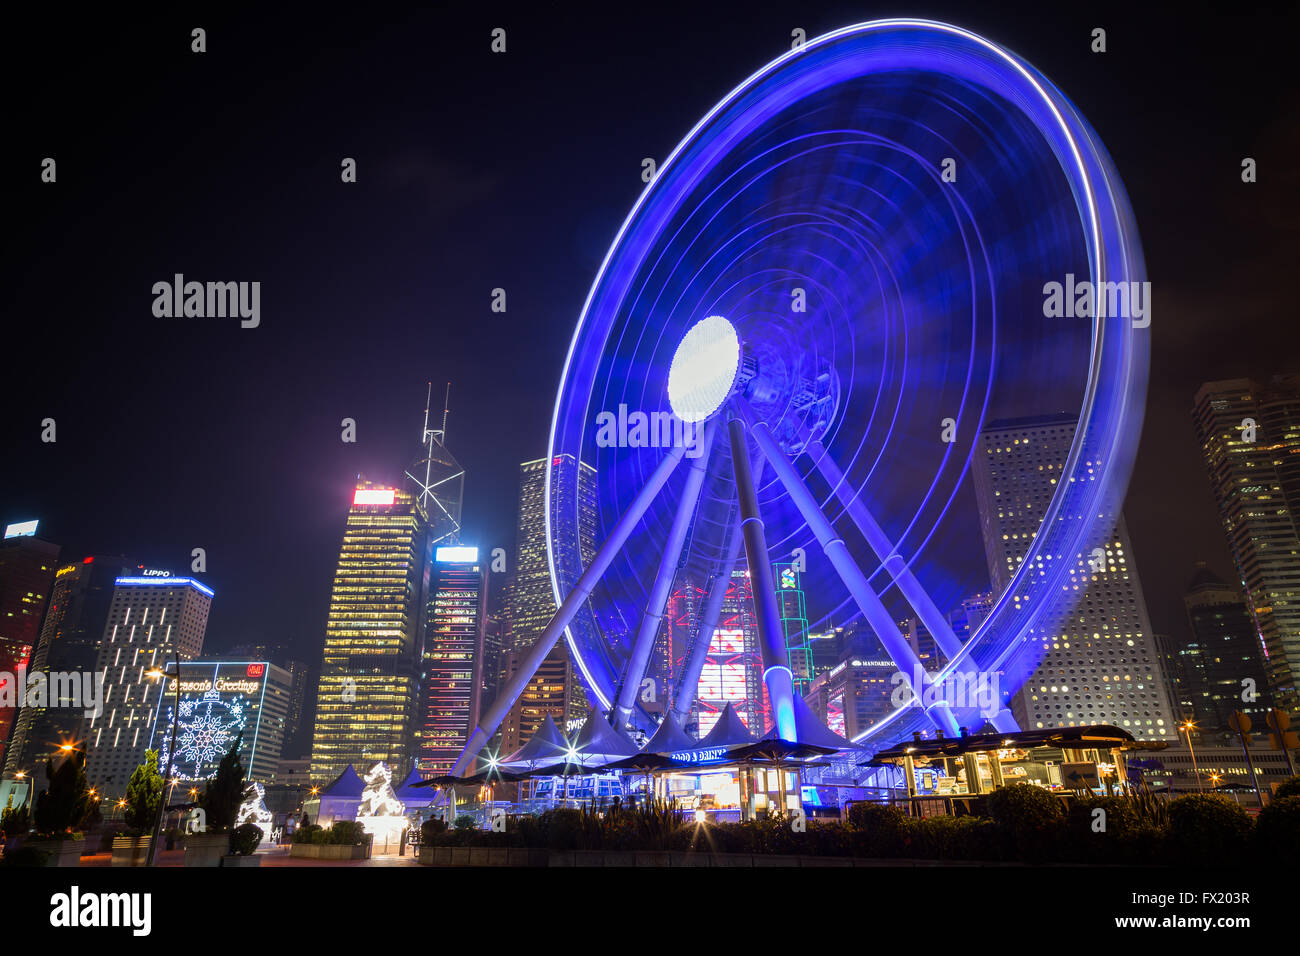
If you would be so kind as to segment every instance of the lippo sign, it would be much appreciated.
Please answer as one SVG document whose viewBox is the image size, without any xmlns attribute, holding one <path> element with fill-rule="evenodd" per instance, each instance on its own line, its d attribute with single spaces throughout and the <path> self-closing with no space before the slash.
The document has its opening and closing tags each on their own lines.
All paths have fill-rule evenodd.
<svg viewBox="0 0 1300 956">
<path fill-rule="evenodd" d="M 668 756 L 672 759 L 679 762 L 695 764 L 714 762 L 722 759 L 726 756 L 727 748 L 723 747 L 708 748 L 675 752 L 670 752 Z"/>
</svg>

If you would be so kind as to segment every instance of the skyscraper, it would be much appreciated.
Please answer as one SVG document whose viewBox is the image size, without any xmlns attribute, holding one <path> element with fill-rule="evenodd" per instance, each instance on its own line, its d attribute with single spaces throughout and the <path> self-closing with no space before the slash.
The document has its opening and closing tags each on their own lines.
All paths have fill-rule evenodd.
<svg viewBox="0 0 1300 956">
<path fill-rule="evenodd" d="M 546 483 L 547 458 L 521 463 L 516 561 L 508 594 L 509 642 L 507 672 L 511 673 L 554 616 L 556 610 L 546 535 Z M 528 741 L 548 713 L 560 727 L 584 717 L 588 706 L 585 688 L 565 641 L 559 641 L 539 671 L 528 686 L 503 723 L 502 753 L 508 753 Z M 552 471 L 551 520 L 558 540 L 578 540 L 583 567 L 595 554 L 596 472 L 592 467 L 570 455 L 560 455 L 549 462 Z M 557 554 L 563 576 L 574 581 L 580 573 L 575 556 Z M 591 612 L 578 614 L 570 628 L 589 629 L 597 626 Z"/>
<path fill-rule="evenodd" d="M 60 550 L 58 546 L 35 537 L 38 522 L 34 520 L 8 525 L 0 545 L 0 682 L 14 681 L 13 694 L 17 695 L 18 673 L 27 669 L 38 638 Z M 12 704 L 0 703 L 0 755 L 8 758 L 8 743 L 18 715 L 17 700 Z"/>
<path fill-rule="evenodd" d="M 1071 568 L 1063 597 L 1027 639 L 1041 643 L 1042 662 L 1011 701 L 1014 714 L 1023 729 L 1104 724 L 1119 726 L 1141 739 L 1174 739 L 1175 724 L 1124 520 L 1120 514 L 1105 539 L 1104 554 L 1043 555 L 1040 560 L 1066 561 Z M 1068 416 L 1007 420 L 990 424 L 981 434 L 974 464 L 974 479 L 990 577 L 994 593 L 1005 591 L 1038 529 L 1061 476 L 1075 432 L 1075 419 Z"/>
<path fill-rule="evenodd" d="M 1245 711 L 1259 728 L 1263 728 L 1266 714 L 1271 702 L 1260 645 L 1253 618 L 1241 592 L 1220 579 L 1202 561 L 1198 567 L 1183 598 L 1193 638 L 1183 646 L 1166 646 L 1177 702 L 1188 709 L 1202 733 L 1229 731 L 1229 718 L 1234 711 Z"/>
<path fill-rule="evenodd" d="M 795 692 L 802 696 L 811 684 L 814 674 L 805 598 L 798 564 L 791 562 L 780 562 L 773 565 L 773 576 L 784 638 L 794 682 Z"/>
<path fill-rule="evenodd" d="M 417 768 L 425 779 L 449 772 L 456 761 L 480 715 L 487 590 L 487 566 L 480 562 L 477 547 L 443 546 L 436 549 L 422 663 L 422 709 L 417 738 Z"/>
<path fill-rule="evenodd" d="M 141 763 L 150 744 L 164 683 L 159 674 L 177 655 L 182 663 L 197 658 L 202 651 L 213 592 L 194 578 L 173 577 L 169 572 L 142 569 L 134 575 L 116 578 L 106 628 L 99 645 L 96 669 L 105 678 L 102 712 L 85 718 L 80 735 L 87 749 L 86 777 L 106 798 L 123 796 L 131 773 Z"/>
<path fill-rule="evenodd" d="M 1264 384 L 1246 378 L 1205 383 L 1197 392 L 1192 415 L 1227 539 L 1266 655 L 1267 674 L 1276 705 L 1294 713 L 1300 706 L 1296 672 L 1300 664 L 1300 521 L 1296 520 L 1300 503 L 1300 375 L 1286 375 Z"/>
<path fill-rule="evenodd" d="M 702 739 L 712 728 L 726 704 L 730 703 L 754 735 L 759 737 L 766 728 L 768 709 L 762 676 L 763 672 L 756 619 L 754 615 L 749 569 L 737 568 L 732 573 L 698 683 L 696 708 L 698 735 Z"/>
<path fill-rule="evenodd" d="M 311 779 L 323 782 L 333 779 L 351 764 L 364 770 L 380 759 L 402 774 L 410 763 L 417 710 L 418 658 L 429 588 L 430 533 L 426 513 L 414 493 L 361 480 L 356 485 L 347 518 L 331 595 L 313 732 Z"/>
<path fill-rule="evenodd" d="M 134 566 L 125 556 L 92 556 L 60 566 L 55 573 L 48 606 L 28 673 L 89 673 L 96 669 L 99 646 L 105 632 L 117 577 L 128 575 Z M 4 769 L 10 775 L 20 770 L 30 773 L 43 765 L 44 758 L 59 746 L 75 740 L 83 719 L 81 709 L 57 706 L 26 706 L 20 711 Z"/>
</svg>

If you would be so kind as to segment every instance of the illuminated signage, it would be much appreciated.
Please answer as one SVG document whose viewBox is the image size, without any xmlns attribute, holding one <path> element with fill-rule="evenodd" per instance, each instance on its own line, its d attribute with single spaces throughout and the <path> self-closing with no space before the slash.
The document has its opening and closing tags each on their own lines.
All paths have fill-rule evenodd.
<svg viewBox="0 0 1300 956">
<path fill-rule="evenodd" d="M 369 489 L 359 488 L 355 490 L 353 505 L 394 505 L 396 489 Z"/>
<path fill-rule="evenodd" d="M 261 663 L 250 663 L 246 669 L 247 676 L 251 678 L 258 678 L 262 677 L 265 671 L 265 665 Z"/>
<path fill-rule="evenodd" d="M 695 764 L 714 762 L 725 758 L 727 751 L 726 746 L 674 752 L 669 753 L 670 758 L 679 762 Z"/>
<path fill-rule="evenodd" d="M 28 536 L 34 536 L 36 532 L 38 524 L 38 520 L 30 520 L 32 521 L 19 522 L 6 526 L 4 537 L 9 538 Z"/>
<path fill-rule="evenodd" d="M 444 546 L 436 548 L 436 561 L 441 562 L 478 562 L 478 548 L 465 546 Z"/>
<path fill-rule="evenodd" d="M 152 577 L 167 578 L 171 577 L 171 572 L 166 570 L 142 569 L 140 571 L 140 576 L 147 577 Z"/>
</svg>

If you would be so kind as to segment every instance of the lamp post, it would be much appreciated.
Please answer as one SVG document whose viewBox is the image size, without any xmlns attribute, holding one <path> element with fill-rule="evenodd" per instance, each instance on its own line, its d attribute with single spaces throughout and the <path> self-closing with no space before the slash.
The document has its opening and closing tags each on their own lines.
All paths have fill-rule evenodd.
<svg viewBox="0 0 1300 956">
<path fill-rule="evenodd" d="M 1189 752 L 1191 757 L 1199 791 L 1203 792 L 1203 782 L 1199 774 L 1199 770 L 1196 763 L 1191 733 L 1195 726 L 1193 722 L 1189 720 L 1183 725 L 1182 729 L 1186 732 L 1189 746 Z"/>
<path fill-rule="evenodd" d="M 173 647 L 175 674 L 174 684 L 175 690 L 171 732 L 171 743 L 168 754 L 167 768 L 163 778 L 163 790 L 160 790 L 158 806 L 146 862 L 148 868 L 154 866 L 161 833 L 161 828 L 166 800 L 164 794 L 167 782 L 171 778 L 175 752 L 180 699 L 179 660 L 177 649 Z M 167 671 L 161 671 L 158 676 L 165 676 Z M 161 692 L 158 705 L 161 706 Z"/>
</svg>

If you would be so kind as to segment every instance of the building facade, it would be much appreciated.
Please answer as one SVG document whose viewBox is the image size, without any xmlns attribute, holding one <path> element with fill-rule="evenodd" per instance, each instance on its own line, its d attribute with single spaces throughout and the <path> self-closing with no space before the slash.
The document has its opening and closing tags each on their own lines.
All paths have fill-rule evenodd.
<svg viewBox="0 0 1300 956">
<path fill-rule="evenodd" d="M 1293 713 L 1300 709 L 1296 672 L 1300 658 L 1300 523 L 1296 520 L 1300 502 L 1300 375 L 1287 375 L 1262 383 L 1243 378 L 1203 384 L 1194 398 L 1193 420 L 1226 536 L 1264 652 L 1270 687 L 1278 706 Z"/>
<path fill-rule="evenodd" d="M 407 491 L 361 480 L 354 489 L 332 586 L 312 738 L 312 777 L 319 782 L 334 780 L 349 764 L 366 768 L 381 760 L 403 772 L 411 765 L 415 725 L 418 714 L 418 663 L 428 597 L 431 548 L 428 519 L 417 497 Z"/>
<path fill-rule="evenodd" d="M 165 679 L 163 694 L 154 727 L 152 748 L 159 753 L 159 770 L 184 784 L 209 780 L 236 740 L 247 780 L 270 784 L 276 779 L 287 729 L 292 687 L 292 674 L 268 661 L 233 661 L 201 659 L 180 664 L 179 689 L 171 675 Z M 176 744 L 174 755 L 171 746 L 174 733 Z M 175 700 L 179 690 L 179 709 Z"/>
<path fill-rule="evenodd" d="M 1117 514 L 1101 554 L 1043 555 L 1039 560 L 1066 561 L 1070 569 L 1062 596 L 1027 640 L 1040 643 L 1041 664 L 1011 699 L 1013 713 L 1024 730 L 1111 723 L 1140 739 L 1171 740 L 1176 737 L 1175 720 L 1123 516 Z M 974 464 L 974 479 L 989 572 L 994 593 L 1000 594 L 1010 583 L 1039 527 L 1062 474 L 1074 436 L 1075 420 L 1067 415 L 994 422 L 981 433 Z"/>
<path fill-rule="evenodd" d="M 417 770 L 426 779 L 451 771 L 471 732 L 481 713 L 483 680 L 480 670 L 484 657 L 487 591 L 487 565 L 480 561 L 477 547 L 448 546 L 436 548 L 423 653 L 421 681 L 422 711 L 417 737 Z"/>
<path fill-rule="evenodd" d="M 102 712 L 84 717 L 79 734 L 87 750 L 86 779 L 107 798 L 122 797 L 134 768 L 141 764 L 153 740 L 152 735 L 164 686 L 163 670 L 177 657 L 182 663 L 196 659 L 201 654 L 214 592 L 193 578 L 175 577 L 168 572 L 142 569 L 132 576 L 116 578 L 107 621 L 97 655 L 96 671 L 103 676 L 104 694 Z"/>
<path fill-rule="evenodd" d="M 10 739 L 16 728 L 19 712 L 20 673 L 29 669 L 40 631 L 58 561 L 59 546 L 36 537 L 37 520 L 8 525 L 0 542 L 0 765 L 7 765 L 10 752 Z"/>
<path fill-rule="evenodd" d="M 40 673 L 81 674 L 95 672 L 100 643 L 105 631 L 117 578 L 128 575 L 135 566 L 126 557 L 90 555 L 79 561 L 61 565 L 56 571 L 39 639 L 30 664 L 29 675 Z M 23 707 L 19 713 L 4 769 L 9 774 L 35 771 L 57 747 L 75 742 L 83 719 L 81 708 L 60 706 L 47 698 L 46 704 Z"/>
</svg>

